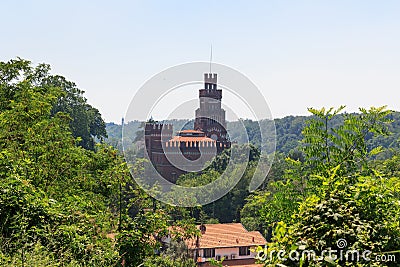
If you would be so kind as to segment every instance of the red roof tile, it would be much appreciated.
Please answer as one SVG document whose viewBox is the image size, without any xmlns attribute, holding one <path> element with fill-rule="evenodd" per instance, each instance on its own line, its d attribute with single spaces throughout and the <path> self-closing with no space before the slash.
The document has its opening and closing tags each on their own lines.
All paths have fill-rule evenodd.
<svg viewBox="0 0 400 267">
<path fill-rule="evenodd" d="M 248 232 L 241 223 L 230 223 L 226 224 L 205 224 L 206 229 L 205 233 L 200 236 L 198 246 L 196 246 L 196 238 L 187 241 L 187 245 L 190 249 L 201 248 L 208 248 L 229 247 L 252 246 L 258 246 L 265 245 L 266 241 L 264 237 L 257 231 Z"/>
<path fill-rule="evenodd" d="M 204 132 L 196 130 L 184 130 L 177 132 L 180 133 L 200 133 L 198 134 L 204 133 Z"/>
<path fill-rule="evenodd" d="M 182 142 L 211 142 L 215 143 L 215 140 L 212 139 L 205 136 L 174 136 L 173 138 L 166 142 L 173 142 L 177 141 Z"/>
</svg>

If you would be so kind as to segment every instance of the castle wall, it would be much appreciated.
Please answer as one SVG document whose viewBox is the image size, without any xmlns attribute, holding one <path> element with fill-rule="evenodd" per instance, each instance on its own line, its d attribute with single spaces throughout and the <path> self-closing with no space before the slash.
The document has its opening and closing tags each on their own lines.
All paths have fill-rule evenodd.
<svg viewBox="0 0 400 267">
<path fill-rule="evenodd" d="M 174 127 L 170 124 L 147 123 L 145 126 L 145 144 L 148 157 L 151 162 L 162 176 L 171 182 L 175 183 L 178 177 L 187 172 L 179 168 L 179 163 L 174 166 L 168 159 L 175 163 L 183 156 L 190 163 L 182 163 L 181 167 L 185 169 L 184 164 L 188 164 L 195 168 L 201 169 L 207 161 L 211 161 L 213 157 L 231 146 L 226 130 L 225 111 L 221 108 L 222 90 L 217 89 L 217 74 L 204 73 L 204 89 L 199 89 L 200 108 L 196 110 L 195 129 L 205 133 L 208 138 L 214 139 L 213 141 L 191 141 L 187 142 L 175 141 L 171 141 Z M 165 151 L 163 148 L 163 143 L 165 146 Z M 193 136 L 193 140 L 197 138 Z"/>
</svg>

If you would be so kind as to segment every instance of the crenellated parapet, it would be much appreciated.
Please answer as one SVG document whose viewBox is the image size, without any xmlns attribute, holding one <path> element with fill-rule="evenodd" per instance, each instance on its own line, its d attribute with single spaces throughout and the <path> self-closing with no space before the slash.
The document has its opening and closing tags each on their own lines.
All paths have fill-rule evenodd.
<svg viewBox="0 0 400 267">
<path fill-rule="evenodd" d="M 219 144 L 215 141 L 171 141 L 172 140 L 165 142 L 165 146 L 166 148 L 170 147 L 191 148 L 215 148 L 219 145 L 222 146 L 222 143 L 219 143 Z"/>
<path fill-rule="evenodd" d="M 204 83 L 213 84 L 217 84 L 217 73 L 204 73 Z"/>
<path fill-rule="evenodd" d="M 167 136 L 171 137 L 173 133 L 173 125 L 171 124 L 153 123 L 146 123 L 145 128 L 145 135 L 148 136 Z"/>
</svg>

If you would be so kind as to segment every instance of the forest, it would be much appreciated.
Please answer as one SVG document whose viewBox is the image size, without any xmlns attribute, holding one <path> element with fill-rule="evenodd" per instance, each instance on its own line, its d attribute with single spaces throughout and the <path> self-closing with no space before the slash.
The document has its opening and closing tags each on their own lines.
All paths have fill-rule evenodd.
<svg viewBox="0 0 400 267">
<path fill-rule="evenodd" d="M 254 192 L 248 192 L 248 185 L 260 158 L 260 148 L 268 145 L 261 142 L 258 122 L 247 120 L 227 123 L 232 132 L 230 137 L 239 152 L 249 149 L 248 164 L 241 160 L 234 162 L 235 168 L 246 168 L 242 178 L 227 195 L 209 205 L 187 208 L 167 205 L 152 198 L 135 183 L 135 178 L 144 177 L 148 161 L 143 158 L 142 136 L 126 141 L 130 148 L 125 155 L 132 164 L 127 164 L 122 153 L 121 125 L 104 122 L 99 111 L 88 103 L 83 91 L 65 77 L 52 74 L 49 64 L 33 65 L 30 61 L 18 58 L 0 64 L 0 266 L 142 266 L 189 267 L 197 265 L 187 252 L 183 240 L 200 235 L 195 225 L 203 223 L 241 222 L 247 229 L 261 231 L 268 243 L 267 247 L 257 249 L 264 254 L 276 256 L 258 259 L 265 266 L 398 266 L 400 258 L 400 113 L 381 107 L 361 107 L 357 113 L 347 113 L 344 106 L 333 108 L 309 108 L 310 116 L 291 116 L 275 120 L 277 137 L 275 153 L 270 155 L 272 166 L 263 184 Z M 280 259 L 271 251 L 311 250 L 319 252 L 329 247 L 334 248 L 338 239 L 347 239 L 349 249 L 372 251 L 372 255 L 391 253 L 396 255 L 397 262 L 359 261 L 326 258 L 316 262 L 303 257 L 293 261 Z M 202 173 L 191 173 L 180 176 L 177 183 L 184 186 L 199 186 L 215 180 L 224 172 L 230 159 L 230 150 L 224 150 Z M 235 123 L 244 123 L 250 143 L 246 144 L 241 133 L 235 132 Z M 175 130 L 191 126 L 191 120 L 172 120 Z M 143 122 L 135 121 L 123 126 L 134 133 L 143 126 Z M 168 247 L 163 246 L 161 239 L 171 232 L 174 239 Z"/>
</svg>

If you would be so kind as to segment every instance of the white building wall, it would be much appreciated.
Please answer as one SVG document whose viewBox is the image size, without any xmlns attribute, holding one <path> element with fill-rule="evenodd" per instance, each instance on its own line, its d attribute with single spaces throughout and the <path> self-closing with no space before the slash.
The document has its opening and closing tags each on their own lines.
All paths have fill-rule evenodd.
<svg viewBox="0 0 400 267">
<path fill-rule="evenodd" d="M 215 256 L 217 256 L 226 257 L 227 260 L 230 260 L 233 253 L 235 255 L 235 259 L 251 259 L 255 258 L 256 254 L 255 252 L 251 252 L 250 255 L 239 256 L 239 247 L 233 247 L 229 248 L 215 248 Z M 203 249 L 200 249 L 199 254 L 200 258 L 204 256 L 203 251 Z"/>
<path fill-rule="evenodd" d="M 225 256 L 228 257 L 225 259 L 231 259 L 231 255 L 234 254 L 235 254 L 235 258 L 237 258 L 239 253 L 239 249 L 237 248 L 216 248 L 215 253 L 216 256 L 219 255 L 221 256 L 221 258 Z"/>
</svg>

